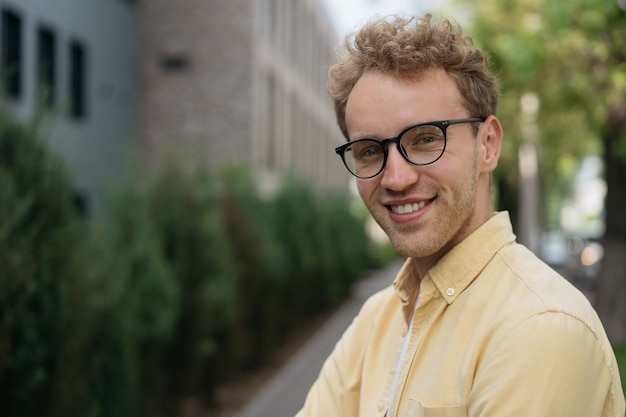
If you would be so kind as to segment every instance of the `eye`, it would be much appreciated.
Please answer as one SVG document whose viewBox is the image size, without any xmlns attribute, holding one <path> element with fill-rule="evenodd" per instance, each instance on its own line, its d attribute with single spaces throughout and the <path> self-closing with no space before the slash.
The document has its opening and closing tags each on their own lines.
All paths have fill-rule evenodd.
<svg viewBox="0 0 626 417">
<path fill-rule="evenodd" d="M 371 146 L 367 148 L 366 148 L 361 152 L 361 156 L 365 158 L 370 157 L 376 157 L 376 156 L 381 154 L 383 152 L 382 151 L 379 147 L 375 146 Z"/>
<path fill-rule="evenodd" d="M 384 155 L 384 151 L 382 147 L 378 141 L 366 139 L 367 140 L 363 140 L 355 141 L 349 150 L 355 160 L 365 162 L 375 160 L 379 158 Z"/>
<path fill-rule="evenodd" d="M 426 125 L 428 126 L 419 126 L 410 130 L 403 135 L 401 141 L 402 146 L 408 151 L 413 150 L 420 151 L 429 150 L 433 148 L 437 148 L 443 146 L 444 140 L 443 132 L 437 126 Z"/>
<path fill-rule="evenodd" d="M 418 143 L 428 144 L 441 140 L 441 138 L 437 136 L 429 136 L 426 135 L 419 137 L 417 140 Z"/>
</svg>

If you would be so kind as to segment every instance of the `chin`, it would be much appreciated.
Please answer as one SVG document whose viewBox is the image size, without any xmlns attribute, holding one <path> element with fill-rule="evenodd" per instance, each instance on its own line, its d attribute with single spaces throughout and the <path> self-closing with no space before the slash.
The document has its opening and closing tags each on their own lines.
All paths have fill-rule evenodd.
<svg viewBox="0 0 626 417">
<path fill-rule="evenodd" d="M 392 245 L 399 254 L 406 257 L 417 258 L 423 258 L 431 256 L 435 254 L 441 250 L 440 246 L 431 244 L 427 245 L 420 242 L 399 241 L 392 239 L 391 240 Z"/>
</svg>

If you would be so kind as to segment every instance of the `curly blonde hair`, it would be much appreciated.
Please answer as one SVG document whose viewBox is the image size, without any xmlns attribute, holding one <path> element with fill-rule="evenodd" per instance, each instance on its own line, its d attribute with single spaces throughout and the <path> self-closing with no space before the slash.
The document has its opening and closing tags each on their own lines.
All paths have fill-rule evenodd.
<svg viewBox="0 0 626 417">
<path fill-rule="evenodd" d="M 346 102 L 354 86 L 365 72 L 379 72 L 405 79 L 417 78 L 429 69 L 442 68 L 455 79 L 470 116 L 477 117 L 484 117 L 495 114 L 497 106 L 499 87 L 497 77 L 489 70 L 489 60 L 486 54 L 478 48 L 468 36 L 463 35 L 460 27 L 446 19 L 438 23 L 432 21 L 432 16 L 428 14 L 420 18 L 406 18 L 400 17 L 381 19 L 370 22 L 354 35 L 347 36 L 344 43 L 347 53 L 340 56 L 335 64 L 329 70 L 328 92 L 334 103 L 338 124 L 344 136 L 349 139 L 345 119 Z"/>
</svg>

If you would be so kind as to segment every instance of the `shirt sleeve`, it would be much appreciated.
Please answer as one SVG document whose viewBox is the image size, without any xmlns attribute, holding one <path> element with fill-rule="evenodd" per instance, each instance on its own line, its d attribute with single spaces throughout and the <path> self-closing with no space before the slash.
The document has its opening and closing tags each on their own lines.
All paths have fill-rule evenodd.
<svg viewBox="0 0 626 417">
<path fill-rule="evenodd" d="M 354 373 L 356 364 L 354 363 L 359 353 L 354 351 L 356 329 L 359 318 L 358 315 L 345 332 L 324 364 L 318 377 L 312 386 L 307 396 L 303 407 L 295 417 L 321 417 L 354 416 L 358 415 L 358 387 L 350 383 L 350 374 Z"/>
<path fill-rule="evenodd" d="M 468 417 L 527 417 L 548 416 L 587 417 L 591 416 L 614 417 L 624 417 L 624 399 L 614 354 L 609 344 L 584 322 L 573 316 L 562 312 L 555 311 L 538 314 L 524 320 L 512 328 L 501 338 L 497 338 L 481 359 L 475 371 L 475 376 L 468 402 Z"/>
</svg>

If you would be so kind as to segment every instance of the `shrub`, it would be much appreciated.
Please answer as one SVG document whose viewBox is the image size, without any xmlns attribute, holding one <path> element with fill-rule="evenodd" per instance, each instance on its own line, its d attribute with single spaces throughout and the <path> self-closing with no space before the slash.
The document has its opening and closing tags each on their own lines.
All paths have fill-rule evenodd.
<svg viewBox="0 0 626 417">
<path fill-rule="evenodd" d="M 221 180 L 220 201 L 224 219 L 224 227 L 228 238 L 225 243 L 234 255 L 236 299 L 236 312 L 228 334 L 227 364 L 232 369 L 247 369 L 258 365 L 281 340 L 284 335 L 289 314 L 283 307 L 284 301 L 288 296 L 289 289 L 286 265 L 288 260 L 278 239 L 277 228 L 285 226 L 275 215 L 273 202 L 260 198 L 249 173 L 246 169 L 233 167 L 224 171 Z"/>
<path fill-rule="evenodd" d="M 248 170 L 234 167 L 216 175 L 200 170 L 189 173 L 169 164 L 142 184 L 129 181 L 112 193 L 89 222 L 78 215 L 73 203 L 72 181 L 60 162 L 37 138 L 37 127 L 17 124 L 0 112 L 0 272 L 0 386 L 12 388 L 0 390 L 0 416 L 52 416 L 125 417 L 176 413 L 182 399 L 191 397 L 208 403 L 218 385 L 237 374 L 263 363 L 295 326 L 346 297 L 352 284 L 370 264 L 371 255 L 362 217 L 352 214 L 350 199 L 344 195 L 317 191 L 290 175 L 274 196 L 261 197 Z"/>
<path fill-rule="evenodd" d="M 75 404 L 89 411 L 91 416 L 126 416 L 148 411 L 157 406 L 154 402 L 155 392 L 163 393 L 165 377 L 158 372 L 162 366 L 162 352 L 171 340 L 180 309 L 179 302 L 181 289 L 172 272 L 171 266 L 164 257 L 162 237 L 150 215 L 144 196 L 137 188 L 129 187 L 119 191 L 92 229 L 89 256 L 94 261 L 76 291 L 82 295 L 80 305 L 75 308 L 83 313 L 74 319 L 74 327 L 80 330 L 80 345 L 76 347 L 72 357 L 80 360 L 75 365 L 76 379 L 85 387 L 83 391 L 74 386 L 73 392 L 84 392 L 84 396 L 75 399 Z"/>
<path fill-rule="evenodd" d="M 163 255 L 180 287 L 178 303 L 179 314 L 165 352 L 165 376 L 169 381 L 168 390 L 173 396 L 196 395 L 203 397 L 214 388 L 218 380 L 217 372 L 223 352 L 223 340 L 228 325 L 235 313 L 235 266 L 223 227 L 223 217 L 216 194 L 216 182 L 208 173 L 201 171 L 186 175 L 175 167 L 170 166 L 157 176 L 147 188 L 146 202 L 148 206 L 149 215 L 161 238 Z"/>
<path fill-rule="evenodd" d="M 0 387 L 0 415 L 40 415 L 58 393 L 54 378 L 59 378 L 64 364 L 58 362 L 59 354 L 68 330 L 66 324 L 73 313 L 65 300 L 80 272 L 80 257 L 83 241 L 79 217 L 74 208 L 71 181 L 59 160 L 49 154 L 37 136 L 36 124 L 24 125 L 16 123 L 0 110 L 0 245 L 0 349 Z"/>
<path fill-rule="evenodd" d="M 128 369 L 119 369 L 128 385 L 111 383 L 107 386 L 123 395 L 131 391 L 136 402 L 122 407 L 127 413 L 145 415 L 163 408 L 172 412 L 178 400 L 185 396 L 209 397 L 217 383 L 224 336 L 235 307 L 233 262 L 228 248 L 212 178 L 205 173 L 186 174 L 169 164 L 142 186 L 130 185 L 118 192 L 107 209 L 97 234 L 102 244 L 96 247 L 102 269 L 96 282 L 103 283 L 111 298 L 102 303 L 108 314 L 124 324 L 117 328 L 117 336 L 108 335 L 109 340 L 119 340 L 119 347 L 112 346 L 111 354 L 126 354 Z"/>
</svg>

